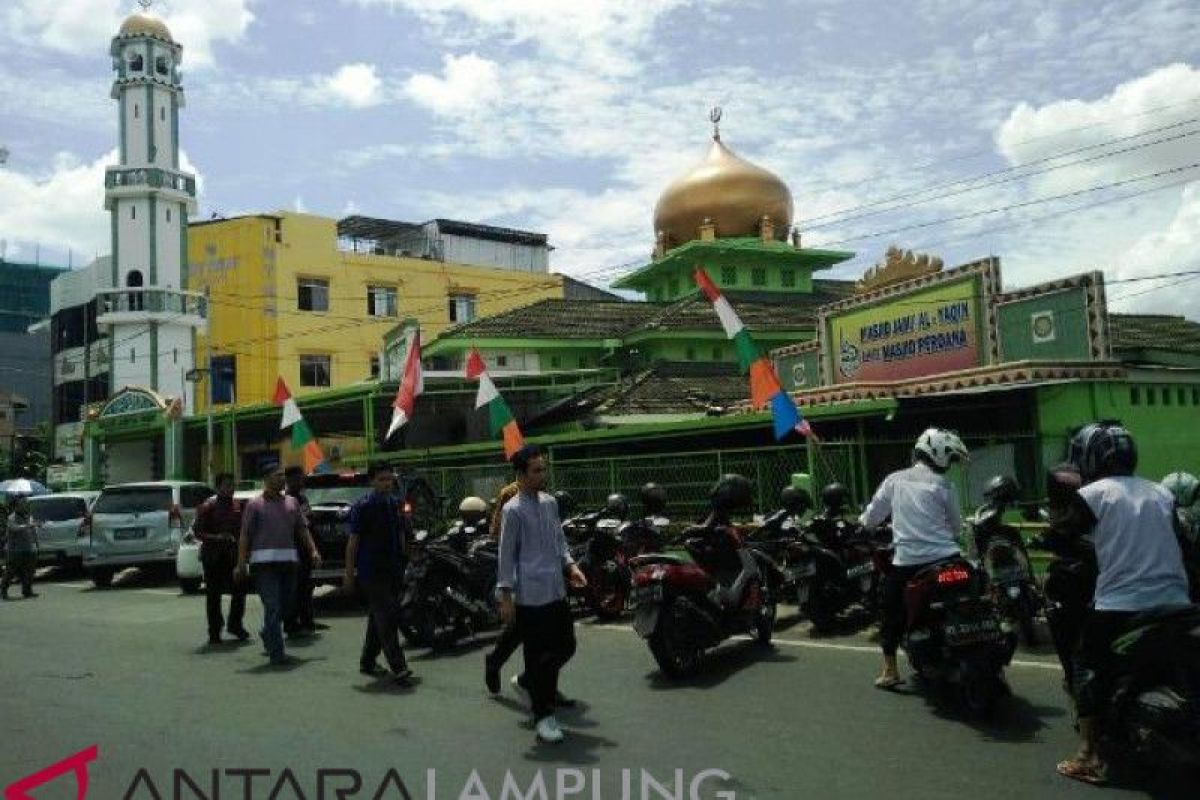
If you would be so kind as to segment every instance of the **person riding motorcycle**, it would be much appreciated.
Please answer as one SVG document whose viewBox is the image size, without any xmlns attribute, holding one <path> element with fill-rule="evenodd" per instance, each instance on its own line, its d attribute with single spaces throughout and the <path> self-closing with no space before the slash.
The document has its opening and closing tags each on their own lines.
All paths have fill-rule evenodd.
<svg viewBox="0 0 1200 800">
<path fill-rule="evenodd" d="M 1173 525 L 1175 498 L 1162 486 L 1134 475 L 1138 457 L 1132 434 L 1117 422 L 1107 421 L 1085 425 L 1072 439 L 1068 458 L 1079 470 L 1083 486 L 1077 492 L 1094 541 L 1098 572 L 1094 597 L 1074 657 L 1074 691 L 1081 743 L 1075 756 L 1057 765 L 1057 772 L 1063 776 L 1092 783 L 1104 782 L 1107 766 L 1097 748 L 1100 734 L 1099 715 L 1110 699 L 1114 669 L 1112 646 L 1115 640 L 1138 625 L 1146 612 L 1189 607 L 1187 577 Z"/>
<path fill-rule="evenodd" d="M 1200 602 L 1200 479 L 1190 473 L 1184 472 L 1175 472 L 1165 476 L 1161 484 L 1175 496 L 1176 532 L 1179 540 L 1190 585 L 1190 592 L 1193 602 Z"/>
<path fill-rule="evenodd" d="M 846 528 L 845 515 L 850 499 L 849 491 L 845 485 L 839 482 L 832 482 L 824 487 L 821 492 L 822 510 L 811 519 L 808 529 L 820 542 L 824 547 L 836 549 L 839 545 L 842 532 Z"/>
<path fill-rule="evenodd" d="M 751 507 L 754 493 L 753 484 L 743 476 L 731 473 L 723 476 L 715 483 L 710 492 L 711 513 L 701 525 L 705 547 L 710 554 L 709 558 L 715 569 L 718 585 L 713 591 L 713 600 L 725 607 L 734 607 L 739 604 L 750 581 L 759 576 L 758 567 L 749 548 L 745 547 L 741 536 L 733 525 L 731 519 L 733 512 Z"/>
<path fill-rule="evenodd" d="M 891 689 L 903 682 L 898 673 L 896 653 L 905 629 L 904 589 L 907 582 L 928 565 L 960 555 L 957 538 L 962 525 L 961 514 L 956 491 L 945 474 L 952 464 L 969 458 L 967 448 L 955 433 L 931 427 L 921 434 L 914 445 L 912 466 L 892 473 L 886 477 L 859 519 L 867 531 L 874 531 L 890 516 L 892 520 L 894 552 L 892 560 L 893 568 L 885 577 L 881 597 L 881 644 L 884 660 L 883 671 L 874 683 L 878 688 Z"/>
</svg>

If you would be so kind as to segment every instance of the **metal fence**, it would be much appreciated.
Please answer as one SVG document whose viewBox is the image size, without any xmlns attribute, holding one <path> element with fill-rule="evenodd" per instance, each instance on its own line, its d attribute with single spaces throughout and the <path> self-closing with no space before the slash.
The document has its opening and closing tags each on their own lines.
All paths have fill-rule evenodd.
<svg viewBox="0 0 1200 800">
<path fill-rule="evenodd" d="M 647 482 L 657 483 L 667 491 L 669 516 L 677 520 L 694 520 L 705 516 L 710 488 L 722 474 L 733 472 L 748 477 L 756 487 L 755 510 L 774 509 L 781 489 L 789 484 L 794 473 L 807 473 L 810 469 L 808 449 L 804 444 L 795 446 L 721 450 L 569 460 L 551 458 L 549 465 L 549 488 L 553 491 L 564 490 L 570 493 L 580 511 L 601 507 L 609 494 L 620 492 L 629 498 L 636 513 L 639 489 Z M 511 480 L 512 470 L 506 463 L 458 467 L 433 468 L 424 474 L 446 499 L 446 515 L 454 513 L 461 498 L 472 494 L 486 498 L 494 497 L 500 487 Z M 836 443 L 823 446 L 824 457 L 815 459 L 814 487 L 831 480 L 853 481 L 853 445 Z"/>
</svg>

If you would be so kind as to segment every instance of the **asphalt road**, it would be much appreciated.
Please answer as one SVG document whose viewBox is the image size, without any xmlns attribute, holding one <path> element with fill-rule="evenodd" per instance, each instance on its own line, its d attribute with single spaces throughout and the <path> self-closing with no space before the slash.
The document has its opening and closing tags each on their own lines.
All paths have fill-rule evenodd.
<svg viewBox="0 0 1200 800">
<path fill-rule="evenodd" d="M 0 787 L 95 744 L 89 798 L 394 798 L 401 780 L 412 798 L 576 797 L 591 800 L 676 797 L 691 798 L 1104 798 L 1152 796 L 1143 789 L 1094 789 L 1058 778 L 1052 766 L 1072 751 L 1074 736 L 1056 662 L 1050 652 L 1021 653 L 1008 675 L 1015 694 L 989 724 L 967 722 L 916 691 L 882 692 L 871 687 L 879 655 L 864 634 L 814 640 L 803 624 L 783 622 L 773 650 L 738 642 L 717 651 L 705 676 L 683 686 L 662 679 L 644 644 L 624 625 L 578 624 L 579 652 L 564 676 L 564 691 L 581 700 L 579 707 L 560 716 L 569 740 L 555 747 L 536 744 L 525 708 L 508 689 L 498 700 L 485 694 L 481 661 L 490 636 L 444 655 L 412 650 L 409 658 L 421 681 L 409 690 L 371 682 L 355 670 L 364 621 L 359 611 L 332 597 L 318 603 L 322 620 L 331 626 L 318 637 L 291 647 L 299 665 L 282 671 L 267 667 L 258 642 L 207 647 L 202 597 L 181 596 L 169 581 L 154 582 L 136 575 L 115 590 L 97 591 L 83 580 L 51 575 L 37 585 L 42 597 L 0 605 Z M 36 791 L 37 800 L 76 797 L 68 775 Z M 325 774 L 322 795 L 319 770 L 356 770 L 362 786 L 353 792 L 354 776 Z M 1158 787 L 1173 795 L 1197 797 L 1197 785 Z M 261 623 L 261 606 L 250 598 L 247 628 Z M 203 794 L 188 789 L 186 777 L 202 788 Z M 539 775 L 548 792 L 535 792 Z M 506 772 L 514 782 L 505 796 Z"/>
</svg>

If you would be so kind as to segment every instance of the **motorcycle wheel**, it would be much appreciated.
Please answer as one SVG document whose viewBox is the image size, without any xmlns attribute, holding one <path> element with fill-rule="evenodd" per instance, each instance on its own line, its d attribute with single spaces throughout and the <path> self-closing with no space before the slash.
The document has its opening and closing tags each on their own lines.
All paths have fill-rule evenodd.
<svg viewBox="0 0 1200 800">
<path fill-rule="evenodd" d="M 814 631 L 821 635 L 827 635 L 833 632 L 836 627 L 837 613 L 833 605 L 818 592 L 820 587 L 813 587 L 818 593 L 810 594 L 808 606 L 808 615 Z"/>
<path fill-rule="evenodd" d="M 688 613 L 677 600 L 670 608 L 664 609 L 657 627 L 648 640 L 648 645 L 655 660 L 664 674 L 673 679 L 684 679 L 692 677 L 699 672 L 703 657 L 703 649 L 692 642 L 686 637 L 682 618 Z"/>
<path fill-rule="evenodd" d="M 763 589 L 763 604 L 757 616 L 755 627 L 755 636 L 758 644 L 764 646 L 770 645 L 777 615 L 777 604 L 773 593 L 768 590 Z"/>
<path fill-rule="evenodd" d="M 598 621 L 611 621 L 620 617 L 625 612 L 627 590 L 617 581 L 612 581 L 607 578 L 604 569 L 595 570 L 596 582 L 590 595 L 591 608 Z"/>
<path fill-rule="evenodd" d="M 997 676 L 985 672 L 976 667 L 965 665 L 961 682 L 958 687 L 961 703 L 970 716 L 977 719 L 984 719 L 991 715 L 1001 695 L 1001 685 Z"/>
</svg>

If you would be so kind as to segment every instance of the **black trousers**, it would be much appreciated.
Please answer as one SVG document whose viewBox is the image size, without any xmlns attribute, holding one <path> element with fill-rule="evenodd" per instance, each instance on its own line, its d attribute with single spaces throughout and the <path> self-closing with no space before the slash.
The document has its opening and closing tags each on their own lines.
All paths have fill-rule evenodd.
<svg viewBox="0 0 1200 800">
<path fill-rule="evenodd" d="M 297 569 L 295 593 L 289 604 L 285 618 L 285 630 L 289 633 L 300 630 L 313 628 L 315 623 L 313 602 L 312 569 L 312 562 L 305 558 L 299 562 Z"/>
<path fill-rule="evenodd" d="M 893 566 L 885 576 L 881 586 L 880 603 L 881 625 L 881 647 L 885 656 L 894 657 L 905 632 L 907 621 L 904 600 L 905 585 L 928 564 L 908 566 Z"/>
<path fill-rule="evenodd" d="M 1113 653 L 1112 644 L 1118 637 L 1132 629 L 1136 624 L 1140 612 L 1110 611 L 1098 611 L 1093 609 L 1088 611 L 1076 649 L 1073 655 L 1073 676 L 1071 683 L 1075 697 L 1078 716 L 1086 718 L 1096 716 L 1110 699 L 1114 672 L 1118 669 L 1120 659 Z"/>
<path fill-rule="evenodd" d="M 576 649 L 573 620 L 568 603 L 565 599 L 543 606 L 516 606 L 516 627 L 523 645 L 525 682 L 531 696 L 534 717 L 537 721 L 553 714 L 560 672 L 573 656 Z"/>
<path fill-rule="evenodd" d="M 233 632 L 242 631 L 248 586 L 245 581 L 236 580 L 234 576 L 237 556 L 233 546 L 202 549 L 202 562 L 206 591 L 206 611 L 209 636 L 218 636 L 227 623 L 222 614 L 222 595 L 227 594 L 231 595 L 228 623 L 228 631 Z"/>
<path fill-rule="evenodd" d="M 407 664 L 400 642 L 400 601 L 402 593 L 402 580 L 399 576 L 367 579 L 360 582 L 368 604 L 368 614 L 364 639 L 359 665 L 366 667 L 374 665 L 379 655 L 383 653 L 391 670 L 396 673 L 406 668 Z"/>
<path fill-rule="evenodd" d="M 487 657 L 490 664 L 499 670 L 521 645 L 521 637 L 515 620 L 513 623 L 505 626 L 496 640 L 492 651 Z"/>
<path fill-rule="evenodd" d="M 15 552 L 7 555 L 3 578 L 0 584 L 5 592 L 14 581 L 20 581 L 23 595 L 28 596 L 32 594 L 32 585 L 37 563 L 37 556 L 35 552 Z"/>
</svg>

